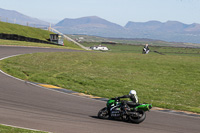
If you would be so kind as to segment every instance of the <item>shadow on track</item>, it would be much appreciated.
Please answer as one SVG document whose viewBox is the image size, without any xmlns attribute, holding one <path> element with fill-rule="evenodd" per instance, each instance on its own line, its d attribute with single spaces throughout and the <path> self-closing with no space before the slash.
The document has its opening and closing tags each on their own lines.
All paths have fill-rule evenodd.
<svg viewBox="0 0 200 133">
<path fill-rule="evenodd" d="M 92 118 L 101 120 L 112 121 L 116 121 L 125 123 L 129 124 L 127 123 L 132 124 L 136 124 L 137 126 L 137 123 L 133 123 L 129 121 L 124 121 L 120 119 L 109 118 L 107 119 L 102 119 L 96 116 L 89 116 Z"/>
</svg>

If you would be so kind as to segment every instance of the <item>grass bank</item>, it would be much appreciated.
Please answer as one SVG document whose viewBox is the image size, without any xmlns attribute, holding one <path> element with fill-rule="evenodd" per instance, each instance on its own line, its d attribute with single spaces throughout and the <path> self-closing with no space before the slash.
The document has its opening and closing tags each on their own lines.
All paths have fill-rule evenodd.
<svg viewBox="0 0 200 133">
<path fill-rule="evenodd" d="M 71 44 L 71 42 L 67 43 L 69 44 L 65 46 L 55 45 L 50 44 L 38 43 L 30 42 L 22 41 L 6 40 L 0 39 L 0 45 L 16 46 L 22 46 L 35 47 L 39 47 L 52 48 L 67 49 L 72 49 L 83 50 L 79 47 L 73 46 L 75 44 Z"/>
<path fill-rule="evenodd" d="M 48 132 L 37 131 L 24 129 L 12 127 L 8 126 L 0 125 L 0 133 L 46 133 Z"/>
<path fill-rule="evenodd" d="M 3 22 L 0 21 L 0 33 L 13 34 L 21 35 L 22 36 L 34 38 L 47 41 L 50 37 L 50 34 L 54 34 L 54 33 L 49 31 L 37 28 L 25 26 Z M 21 41 L 17 41 L 7 40 L 0 39 L 0 45 L 12 45 L 29 46 L 39 46 L 40 48 L 41 44 L 43 48 L 44 47 L 54 47 L 54 45 L 44 44 L 42 45 L 42 44 L 26 42 L 26 43 Z M 76 45 L 72 42 L 65 40 L 64 41 L 65 46 L 62 48 L 66 48 L 81 49 L 80 47 Z"/>
<path fill-rule="evenodd" d="M 145 102 L 150 103 L 154 106 L 172 109 L 190 111 L 200 113 L 200 72 L 200 56 L 162 55 L 151 53 L 147 55 L 143 55 L 140 53 L 76 53 L 71 52 L 69 53 L 38 53 L 18 56 L 4 60 L 0 62 L 0 68 L 4 71 L 16 77 L 26 80 L 37 82 L 50 84 L 76 91 L 107 98 L 119 96 L 126 94 L 132 89 L 135 89 L 138 93 L 139 99 L 141 103 Z"/>
</svg>

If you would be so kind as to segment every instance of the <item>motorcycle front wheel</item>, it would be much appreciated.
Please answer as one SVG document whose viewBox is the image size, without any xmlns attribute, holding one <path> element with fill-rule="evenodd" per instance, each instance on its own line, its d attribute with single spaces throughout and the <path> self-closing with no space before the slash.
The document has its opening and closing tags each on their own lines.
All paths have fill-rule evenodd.
<svg viewBox="0 0 200 133">
<path fill-rule="evenodd" d="M 108 112 L 107 107 L 105 107 L 99 111 L 98 114 L 98 118 L 102 119 L 106 119 L 110 117 L 109 116 Z"/>
</svg>

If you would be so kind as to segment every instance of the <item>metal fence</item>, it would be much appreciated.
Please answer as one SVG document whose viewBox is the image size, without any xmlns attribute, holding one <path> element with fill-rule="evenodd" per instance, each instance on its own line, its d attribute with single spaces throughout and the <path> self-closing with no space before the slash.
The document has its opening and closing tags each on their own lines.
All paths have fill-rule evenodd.
<svg viewBox="0 0 200 133">
<path fill-rule="evenodd" d="M 29 21 L 26 22 L 18 20 L 15 18 L 14 19 L 12 18 L 4 17 L 0 16 L 0 20 L 1 22 L 5 22 L 15 24 L 19 24 L 20 25 L 32 27 L 37 28 L 43 29 L 47 30 L 49 26 L 48 25 L 44 25 L 32 22 L 27 22 Z"/>
</svg>

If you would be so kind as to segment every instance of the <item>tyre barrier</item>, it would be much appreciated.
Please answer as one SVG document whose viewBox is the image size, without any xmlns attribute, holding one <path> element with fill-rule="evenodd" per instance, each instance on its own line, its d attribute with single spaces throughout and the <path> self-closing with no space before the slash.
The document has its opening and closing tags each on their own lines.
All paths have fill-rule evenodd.
<svg viewBox="0 0 200 133">
<path fill-rule="evenodd" d="M 0 39 L 11 40 L 23 41 L 32 42 L 41 43 L 52 44 L 56 44 L 48 41 L 46 41 L 34 38 L 27 37 L 15 34 L 10 34 L 0 33 Z"/>
</svg>

